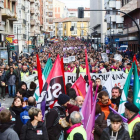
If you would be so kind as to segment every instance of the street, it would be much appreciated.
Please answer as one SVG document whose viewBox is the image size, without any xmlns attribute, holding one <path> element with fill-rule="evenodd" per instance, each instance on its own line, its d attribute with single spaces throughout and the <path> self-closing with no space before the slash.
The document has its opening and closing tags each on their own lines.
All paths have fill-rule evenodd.
<svg viewBox="0 0 140 140">
<path fill-rule="evenodd" d="M 5 97 L 5 101 L 1 100 L 0 99 L 1 107 L 9 108 L 11 105 L 13 101 L 13 98 L 8 98 L 8 93 Z"/>
</svg>

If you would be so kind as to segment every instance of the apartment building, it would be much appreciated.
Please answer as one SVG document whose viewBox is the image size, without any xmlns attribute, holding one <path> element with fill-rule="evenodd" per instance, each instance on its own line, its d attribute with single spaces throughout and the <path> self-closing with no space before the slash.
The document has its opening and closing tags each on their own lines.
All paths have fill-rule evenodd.
<svg viewBox="0 0 140 140">
<path fill-rule="evenodd" d="M 91 15 L 90 18 L 90 30 L 91 28 L 90 32 L 91 34 L 95 31 L 97 31 L 98 34 L 96 36 L 92 36 L 95 40 L 97 42 L 104 44 L 105 42 L 105 36 L 107 28 L 107 24 L 104 20 L 105 14 L 105 12 L 103 12 L 91 11 L 90 14 Z M 104 1 L 106 0 L 90 0 L 90 9 L 94 9 L 96 10 L 100 9 L 104 9 Z"/>
<path fill-rule="evenodd" d="M 121 14 L 124 19 L 124 28 L 123 32 L 124 36 L 127 35 L 125 36 L 127 37 L 123 37 L 119 39 L 124 42 L 126 44 L 128 44 L 129 49 L 135 51 L 133 52 L 137 52 L 139 51 L 140 53 L 140 48 L 138 42 L 138 31 L 137 27 L 132 19 L 131 19 L 127 16 L 123 14 Z M 140 28 L 140 0 L 121 0 L 121 6 L 122 4 L 121 11 L 122 11 L 128 14 L 136 21 Z"/>
<path fill-rule="evenodd" d="M 89 28 L 88 28 L 90 23 L 90 19 L 89 18 L 85 18 L 81 19 L 76 17 L 67 17 L 69 18 L 64 18 L 56 19 L 54 20 L 55 26 L 55 36 L 60 37 L 65 36 L 82 37 L 87 38 L 87 37 L 89 34 Z M 73 25 L 74 29 L 73 31 L 70 31 L 70 29 Z"/>
<path fill-rule="evenodd" d="M 64 15 L 65 3 L 62 2 L 58 0 L 54 0 L 53 5 L 53 14 L 54 18 L 64 18 Z"/>
<path fill-rule="evenodd" d="M 10 1 L 8 0 L 2 0 L 0 3 L 0 16 L 1 14 L 0 19 L 0 30 L 1 38 L 0 36 L 1 42 L 1 46 L 4 47 L 5 47 L 5 39 L 7 35 L 13 35 L 13 22 L 17 20 L 16 7 L 17 1 L 15 0 Z"/>
<path fill-rule="evenodd" d="M 105 15 L 105 21 L 107 24 L 107 34 L 106 34 L 109 39 L 110 39 L 110 43 L 111 47 L 113 45 L 115 47 L 119 47 L 122 42 L 119 42 L 119 35 L 120 37 L 123 33 L 123 20 L 124 22 L 123 16 L 122 18 L 119 12 L 117 12 L 117 13 L 113 11 L 107 11 Z M 105 0 L 105 9 L 108 10 L 120 10 L 121 6 L 121 0 Z"/>
<path fill-rule="evenodd" d="M 46 33 L 48 37 L 52 37 L 54 35 L 53 32 L 53 19 L 54 21 L 53 12 L 53 0 L 46 0 L 47 4 L 46 2 L 47 6 L 46 4 Z"/>
</svg>

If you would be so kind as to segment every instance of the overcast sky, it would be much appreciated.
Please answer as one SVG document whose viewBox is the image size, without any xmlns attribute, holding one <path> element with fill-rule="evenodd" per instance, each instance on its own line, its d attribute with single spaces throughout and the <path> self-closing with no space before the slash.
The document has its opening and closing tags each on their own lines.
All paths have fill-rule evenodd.
<svg viewBox="0 0 140 140">
<path fill-rule="evenodd" d="M 73 8 L 82 7 L 80 6 L 84 7 L 88 7 L 89 9 L 90 5 L 90 0 L 59 0 L 65 3 L 68 8 Z"/>
</svg>

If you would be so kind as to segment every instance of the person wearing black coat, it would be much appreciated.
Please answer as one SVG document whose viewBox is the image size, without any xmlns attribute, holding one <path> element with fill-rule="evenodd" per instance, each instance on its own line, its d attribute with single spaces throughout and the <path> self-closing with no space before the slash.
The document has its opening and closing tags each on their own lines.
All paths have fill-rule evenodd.
<svg viewBox="0 0 140 140">
<path fill-rule="evenodd" d="M 47 113 L 45 119 L 46 117 L 46 127 L 48 131 L 49 139 L 50 140 L 58 140 L 62 130 L 63 130 L 62 126 L 59 123 L 59 119 L 61 118 L 65 118 L 66 116 L 65 110 L 66 110 L 65 108 L 69 102 L 70 98 L 69 96 L 64 94 L 60 94 L 58 98 L 58 102 L 56 102 L 53 108 L 54 109 L 52 109 Z"/>
<path fill-rule="evenodd" d="M 124 127 L 122 124 L 122 119 L 119 115 L 115 114 L 113 116 L 112 114 L 110 121 L 111 121 L 111 125 L 104 129 L 100 138 L 100 140 L 130 140 L 130 137 L 128 132 Z"/>
<path fill-rule="evenodd" d="M 44 122 L 42 122 L 42 113 L 40 109 L 33 107 L 28 111 L 30 119 L 25 125 L 23 125 L 20 136 L 20 140 L 49 140 L 47 130 Z"/>
<path fill-rule="evenodd" d="M 14 130 L 16 131 L 19 136 L 20 134 L 21 129 L 23 125 L 23 124 L 20 118 L 20 113 L 24 111 L 22 107 L 23 99 L 20 97 L 15 97 L 13 101 L 12 105 L 9 109 L 11 113 L 12 117 L 12 121 L 15 122 Z"/>
<path fill-rule="evenodd" d="M 96 109 L 95 116 L 96 114 L 95 118 L 95 122 L 94 133 L 94 139 L 96 140 L 100 140 L 101 135 L 103 131 L 103 129 L 107 127 L 107 121 L 105 120 L 105 116 L 104 112 L 101 111 L 101 108 L 99 104 L 96 104 Z"/>
</svg>

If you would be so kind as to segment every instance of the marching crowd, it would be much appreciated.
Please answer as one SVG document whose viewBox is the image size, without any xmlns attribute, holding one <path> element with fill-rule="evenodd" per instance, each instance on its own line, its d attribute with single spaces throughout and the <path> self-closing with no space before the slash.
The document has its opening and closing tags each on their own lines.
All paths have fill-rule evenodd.
<svg viewBox="0 0 140 140">
<path fill-rule="evenodd" d="M 13 102 L 9 108 L 1 107 L 0 110 L 0 140 L 70 140 L 87 140 L 87 134 L 84 128 L 82 123 L 83 117 L 81 113 L 81 109 L 84 102 L 84 97 L 76 95 L 76 91 L 70 87 L 73 85 L 67 82 L 66 87 L 67 94 L 60 94 L 57 101 L 52 109 L 48 110 L 44 117 L 41 110 L 36 107 L 36 101 L 34 97 L 34 93 L 37 86 L 35 82 L 31 81 L 29 88 L 28 88 L 26 83 L 23 80 L 24 75 L 29 76 L 33 74 L 37 74 L 36 52 L 32 52 L 30 56 L 26 56 L 22 55 L 18 58 L 15 52 L 10 59 L 10 65 L 6 65 L 3 61 L 0 67 L 0 100 L 6 101 L 5 97 L 8 92 L 9 98 L 13 98 Z M 124 116 L 128 119 L 128 127 L 125 126 L 122 117 L 118 114 L 114 114 L 110 109 L 110 107 L 117 111 L 118 111 L 121 99 L 122 91 L 119 87 L 113 87 L 111 91 L 111 98 L 106 88 L 101 84 L 101 78 L 92 79 L 92 80 L 93 84 L 93 98 L 95 93 L 96 88 L 98 85 L 98 96 L 96 105 L 95 116 L 95 126 L 93 129 L 92 133 L 94 137 L 94 140 L 140 140 L 140 120 L 139 109 L 132 103 L 133 97 L 133 91 L 130 85 L 127 101 L 124 105 L 125 107 L 125 112 Z M 46 47 L 38 52 L 40 60 L 42 71 L 43 70 L 48 58 L 51 58 L 53 65 L 56 59 L 58 53 L 61 57 L 66 58 L 70 56 L 75 56 L 75 61 L 68 63 L 64 63 L 64 71 L 66 72 L 79 73 L 86 72 L 85 59 L 85 48 L 87 49 L 89 68 L 91 73 L 105 73 L 111 71 L 123 71 L 128 74 L 132 64 L 132 59 L 134 54 L 130 49 L 125 52 L 115 52 L 121 56 L 122 61 L 115 60 L 114 57 L 115 54 L 110 51 L 107 51 L 108 61 L 104 61 L 101 54 L 105 51 L 101 48 L 95 51 L 89 43 L 88 45 L 79 40 L 69 40 L 65 42 L 60 40 L 57 44 L 52 44 Z M 140 73 L 140 66 L 138 61 L 138 73 Z M 106 50 L 110 50 L 107 47 Z M 137 53 L 136 55 L 137 59 L 138 57 Z"/>
</svg>

